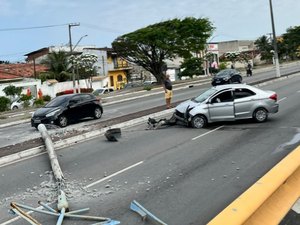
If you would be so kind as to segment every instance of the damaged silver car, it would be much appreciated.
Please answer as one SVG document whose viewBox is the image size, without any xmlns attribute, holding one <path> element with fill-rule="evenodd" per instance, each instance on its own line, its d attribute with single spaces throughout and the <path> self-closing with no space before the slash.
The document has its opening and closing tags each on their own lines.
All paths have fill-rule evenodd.
<svg viewBox="0 0 300 225">
<path fill-rule="evenodd" d="M 229 84 L 227 85 L 222 85 L 213 87 L 205 91 L 198 96 L 184 102 L 183 102 L 176 107 L 174 115 L 176 119 L 185 123 L 195 128 L 203 128 L 209 123 L 223 121 L 233 121 L 241 119 L 248 119 L 252 118 L 257 122 L 265 122 L 268 118 L 268 114 L 273 113 L 277 113 L 279 109 L 279 105 L 277 102 L 277 94 L 273 91 L 265 91 L 249 85 L 243 84 Z"/>
</svg>

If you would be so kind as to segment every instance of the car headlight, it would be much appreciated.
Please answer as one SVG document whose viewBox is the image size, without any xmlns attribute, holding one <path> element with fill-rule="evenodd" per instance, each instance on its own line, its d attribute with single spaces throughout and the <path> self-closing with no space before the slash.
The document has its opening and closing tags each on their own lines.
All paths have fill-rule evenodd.
<svg viewBox="0 0 300 225">
<path fill-rule="evenodd" d="M 59 111 L 60 113 L 60 109 L 56 109 L 58 110 L 55 110 L 47 114 L 46 113 L 46 117 L 51 117 L 58 113 Z"/>
<path fill-rule="evenodd" d="M 31 116 L 33 118 L 35 113 L 34 111 Z"/>
</svg>

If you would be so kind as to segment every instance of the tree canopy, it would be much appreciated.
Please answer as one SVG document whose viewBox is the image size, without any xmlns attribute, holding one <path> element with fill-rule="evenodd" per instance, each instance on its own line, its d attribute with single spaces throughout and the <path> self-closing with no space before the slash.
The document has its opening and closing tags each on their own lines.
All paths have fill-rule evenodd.
<svg viewBox="0 0 300 225">
<path fill-rule="evenodd" d="M 300 26 L 294 26 L 296 27 L 292 27 L 288 28 L 285 34 L 283 34 L 283 43 L 285 53 L 286 53 L 293 59 L 300 56 L 298 56 L 298 52 L 300 47 Z"/>
<path fill-rule="evenodd" d="M 48 79 L 55 79 L 61 82 L 69 80 L 71 77 L 70 68 L 68 60 L 69 55 L 65 52 L 64 51 L 60 51 L 58 52 L 53 52 L 49 54 L 48 54 L 46 59 L 42 61 L 42 64 L 45 64 L 49 69 L 50 70 L 46 72 L 42 72 L 39 77 L 43 80 Z"/>
<path fill-rule="evenodd" d="M 154 24 L 127 34 L 121 36 L 115 39 L 112 44 L 113 49 L 122 57 L 131 62 L 143 67 L 145 69 L 153 74 L 159 83 L 161 83 L 164 77 L 163 71 L 165 66 L 164 60 L 168 59 L 171 60 L 178 56 L 187 59 L 192 58 L 193 53 L 198 53 L 205 49 L 206 40 L 210 37 L 214 29 L 211 22 L 205 18 L 198 18 L 188 17 L 183 19 L 174 19 Z"/>
</svg>

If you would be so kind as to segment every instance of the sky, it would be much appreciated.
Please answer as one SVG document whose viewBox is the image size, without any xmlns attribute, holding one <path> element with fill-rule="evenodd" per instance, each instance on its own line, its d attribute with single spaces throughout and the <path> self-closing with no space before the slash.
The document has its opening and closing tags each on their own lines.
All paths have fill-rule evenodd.
<svg viewBox="0 0 300 225">
<path fill-rule="evenodd" d="M 0 60 L 15 62 L 21 62 L 25 59 L 24 55 L 42 48 L 53 46 L 69 45 L 69 24 L 79 23 L 79 26 L 71 26 L 71 34 L 73 47 L 79 41 L 78 45 L 91 45 L 99 48 L 104 47 L 111 47 L 111 43 L 119 36 L 156 23 L 171 19 L 188 17 L 209 18 L 216 30 L 207 42 L 213 42 L 235 40 L 254 40 L 263 35 L 269 35 L 272 31 L 269 0 L 0 0 Z M 287 28 L 300 25 L 300 0 L 272 0 L 276 36 L 286 33 Z"/>
</svg>

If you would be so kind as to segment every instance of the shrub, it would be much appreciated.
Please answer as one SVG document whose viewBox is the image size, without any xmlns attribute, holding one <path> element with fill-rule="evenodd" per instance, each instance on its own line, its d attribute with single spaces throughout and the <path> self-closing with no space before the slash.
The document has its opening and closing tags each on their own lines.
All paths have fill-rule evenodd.
<svg viewBox="0 0 300 225">
<path fill-rule="evenodd" d="M 39 106 L 43 106 L 44 104 L 44 100 L 42 99 L 37 99 L 34 101 L 34 105 Z"/>
<path fill-rule="evenodd" d="M 224 62 L 223 62 L 219 64 L 219 69 L 222 70 L 226 69 L 227 68 L 227 64 Z"/>
<path fill-rule="evenodd" d="M 32 98 L 32 97 L 30 94 L 29 96 L 24 94 L 22 94 L 20 98 L 23 102 L 24 100 L 24 108 L 28 108 L 30 106 L 30 102 L 29 102 Z"/>
<path fill-rule="evenodd" d="M 5 111 L 9 109 L 10 100 L 7 98 L 3 96 L 0 96 L 0 110 L 1 112 Z"/>
<path fill-rule="evenodd" d="M 49 95 L 44 95 L 43 97 L 43 101 L 48 102 L 52 99 L 51 98 Z"/>
<path fill-rule="evenodd" d="M 92 93 L 94 91 L 93 88 L 80 88 L 80 92 L 83 93 Z"/>
<path fill-rule="evenodd" d="M 143 89 L 149 91 L 153 88 L 152 87 L 151 85 L 147 85 L 146 87 L 145 85 Z"/>
</svg>

